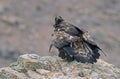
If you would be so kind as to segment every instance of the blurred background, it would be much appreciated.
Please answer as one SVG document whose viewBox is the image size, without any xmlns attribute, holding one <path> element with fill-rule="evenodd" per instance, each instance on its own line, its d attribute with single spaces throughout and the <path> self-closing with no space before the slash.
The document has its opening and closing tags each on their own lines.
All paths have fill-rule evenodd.
<svg viewBox="0 0 120 79">
<path fill-rule="evenodd" d="M 77 26 L 79 26 L 89 31 L 90 34 L 97 43 L 104 51 L 107 55 L 107 56 L 102 55 L 101 58 L 108 62 L 117 66 L 120 66 L 120 0 L 0 0 L 0 67 L 7 66 L 12 62 L 16 61 L 17 58 L 21 55 L 27 53 L 34 53 L 38 54 L 42 56 L 47 55 L 52 55 L 48 51 L 49 46 L 52 39 L 51 34 L 53 33 L 53 29 L 52 25 L 54 24 L 54 19 L 56 15 L 59 15 L 63 17 L 66 21 L 71 23 Z"/>
</svg>

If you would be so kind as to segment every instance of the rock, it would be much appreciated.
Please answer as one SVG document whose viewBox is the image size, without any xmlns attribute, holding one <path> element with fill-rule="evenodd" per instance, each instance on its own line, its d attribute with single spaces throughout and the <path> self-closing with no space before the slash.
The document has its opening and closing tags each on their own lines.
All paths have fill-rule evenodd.
<svg viewBox="0 0 120 79">
<path fill-rule="evenodd" d="M 83 63 L 79 63 L 75 61 L 71 62 L 67 62 L 64 60 L 63 60 L 56 56 L 39 56 L 35 54 L 24 54 L 26 55 L 22 55 L 18 58 L 17 62 L 13 63 L 8 67 L 1 68 L 0 71 L 0 79 L 116 79 L 120 78 L 120 68 L 117 67 L 104 61 L 100 59 L 99 59 L 97 63 L 93 64 Z"/>
</svg>

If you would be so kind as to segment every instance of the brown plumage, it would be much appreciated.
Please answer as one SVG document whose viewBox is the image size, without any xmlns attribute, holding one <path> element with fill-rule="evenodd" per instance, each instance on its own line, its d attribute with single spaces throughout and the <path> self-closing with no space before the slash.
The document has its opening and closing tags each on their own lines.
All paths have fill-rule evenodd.
<svg viewBox="0 0 120 79">
<path fill-rule="evenodd" d="M 58 16 L 55 18 L 54 33 L 53 35 L 56 37 L 52 40 L 52 43 L 51 43 L 49 51 L 51 50 L 52 46 L 54 46 L 58 49 L 59 53 L 59 55 L 57 55 L 63 59 L 65 59 L 70 62 L 71 61 L 75 60 L 79 62 L 86 63 L 86 62 L 88 63 L 92 63 L 96 62 L 99 57 L 100 57 L 100 53 L 97 51 L 101 50 L 102 51 L 97 45 L 97 44 L 90 39 L 89 39 L 87 31 L 84 30 L 67 22 L 64 21 L 61 16 Z"/>
</svg>

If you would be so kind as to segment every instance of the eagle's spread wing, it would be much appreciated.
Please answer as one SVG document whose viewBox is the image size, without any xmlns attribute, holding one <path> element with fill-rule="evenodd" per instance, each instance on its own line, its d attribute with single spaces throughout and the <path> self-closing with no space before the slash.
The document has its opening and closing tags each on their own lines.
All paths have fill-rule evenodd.
<svg viewBox="0 0 120 79">
<path fill-rule="evenodd" d="M 58 16 L 60 17 L 56 17 L 55 20 L 55 22 L 54 29 L 55 27 L 54 34 L 56 37 L 52 42 L 54 43 L 50 44 L 54 46 L 58 49 L 59 53 L 59 57 L 63 58 L 61 59 L 66 59 L 67 61 L 71 61 L 75 60 L 79 62 L 86 63 L 86 62 L 89 63 L 93 63 L 97 61 L 97 60 L 100 56 L 99 52 L 97 51 L 101 50 L 97 45 L 96 43 L 95 43 L 86 36 L 86 32 L 84 30 L 77 27 L 69 23 L 65 22 L 62 18 L 63 17 Z"/>
</svg>

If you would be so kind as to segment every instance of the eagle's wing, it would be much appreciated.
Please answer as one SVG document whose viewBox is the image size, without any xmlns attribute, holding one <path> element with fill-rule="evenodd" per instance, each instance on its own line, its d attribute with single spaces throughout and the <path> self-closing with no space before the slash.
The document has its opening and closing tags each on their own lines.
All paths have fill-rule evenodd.
<svg viewBox="0 0 120 79">
<path fill-rule="evenodd" d="M 100 51 L 99 50 L 106 56 L 106 55 L 103 51 L 96 43 L 91 40 L 88 39 L 83 41 L 89 46 L 87 47 L 90 47 L 93 52 L 94 50 L 93 54 L 96 50 Z"/>
<path fill-rule="evenodd" d="M 57 30 L 54 31 L 65 31 L 67 33 L 72 36 L 78 36 L 84 34 L 86 32 L 84 30 L 71 24 L 66 22 L 63 22 L 57 25 L 59 27 L 55 29 Z"/>
</svg>

